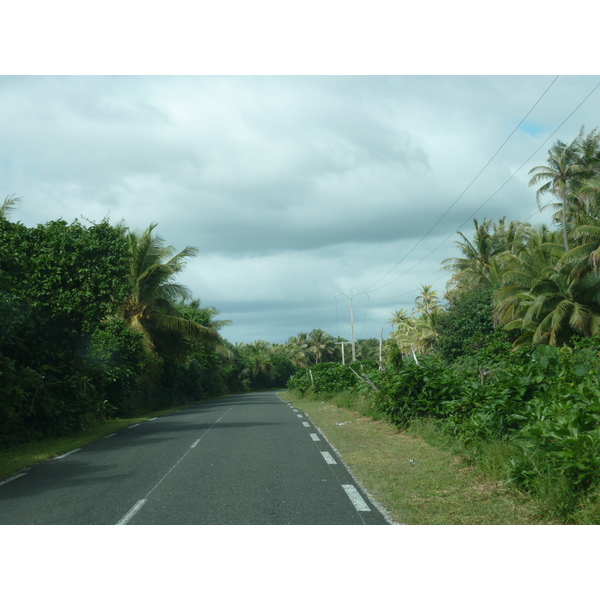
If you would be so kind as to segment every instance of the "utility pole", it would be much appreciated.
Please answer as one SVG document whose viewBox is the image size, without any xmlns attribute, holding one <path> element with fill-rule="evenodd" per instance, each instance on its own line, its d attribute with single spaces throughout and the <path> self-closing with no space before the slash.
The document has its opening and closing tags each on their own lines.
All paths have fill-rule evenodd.
<svg viewBox="0 0 600 600">
<path fill-rule="evenodd" d="M 336 345 L 341 345 L 342 347 L 342 355 L 343 363 L 345 366 L 345 357 L 344 346 L 345 344 L 349 344 L 351 342 L 347 342 L 346 341 L 342 342 L 336 342 Z"/>
<path fill-rule="evenodd" d="M 352 362 L 356 361 L 355 339 L 354 334 L 354 328 L 353 305 L 353 298 L 348 296 L 342 292 L 341 293 L 350 300 L 350 307 L 351 329 L 351 333 L 352 355 Z"/>
</svg>

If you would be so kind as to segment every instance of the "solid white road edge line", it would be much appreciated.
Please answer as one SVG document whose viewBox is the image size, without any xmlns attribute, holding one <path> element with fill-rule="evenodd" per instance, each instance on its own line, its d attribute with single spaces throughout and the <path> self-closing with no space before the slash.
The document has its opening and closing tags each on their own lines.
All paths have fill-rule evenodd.
<svg viewBox="0 0 600 600">
<path fill-rule="evenodd" d="M 343 484 L 342 486 L 344 490 L 355 507 L 357 511 L 369 511 L 371 510 L 362 497 L 358 492 L 354 486 L 349 484 Z"/>
<path fill-rule="evenodd" d="M 79 448 L 75 449 L 62 455 L 55 457 L 55 460 L 64 458 L 65 457 L 69 455 L 79 451 L 82 448 Z"/>
<path fill-rule="evenodd" d="M 135 504 L 121 520 L 116 523 L 116 525 L 125 525 L 141 508 L 145 504 L 147 500 L 146 499 L 142 499 Z"/>
<path fill-rule="evenodd" d="M 4 480 L 0 482 L 0 486 L 1 486 L 19 478 L 25 475 L 26 475 L 26 473 L 22 473 Z"/>
</svg>

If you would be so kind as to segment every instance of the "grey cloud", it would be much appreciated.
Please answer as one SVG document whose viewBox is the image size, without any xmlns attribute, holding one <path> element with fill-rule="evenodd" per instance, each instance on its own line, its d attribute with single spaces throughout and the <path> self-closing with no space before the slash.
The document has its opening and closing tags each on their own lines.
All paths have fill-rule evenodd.
<svg viewBox="0 0 600 600">
<path fill-rule="evenodd" d="M 136 230 L 158 221 L 158 233 L 178 248 L 193 244 L 201 250 L 182 277 L 204 304 L 214 305 L 235 322 L 230 330 L 234 341 L 257 337 L 282 341 L 302 330 L 335 328 L 335 293 L 364 290 L 401 260 L 401 264 L 366 296 L 365 336 L 375 337 L 385 311 L 411 305 L 418 285 L 438 280 L 437 289 L 445 285 L 438 263 L 455 252 L 453 231 L 471 233 L 471 217 L 529 219 L 536 211 L 534 191 L 528 187 L 527 169 L 546 160 L 546 146 L 507 184 L 503 184 L 598 82 L 594 77 L 562 77 L 527 119 L 537 127 L 518 131 L 472 186 L 424 240 L 424 236 L 465 189 L 552 81 L 550 77 L 0 77 L 0 169 L 5 195 L 13 193 L 24 198 L 15 217 L 30 225 L 60 217 L 121 220 Z M 553 138 L 572 139 L 583 125 L 596 127 L 599 101 L 594 94 Z"/>
</svg>

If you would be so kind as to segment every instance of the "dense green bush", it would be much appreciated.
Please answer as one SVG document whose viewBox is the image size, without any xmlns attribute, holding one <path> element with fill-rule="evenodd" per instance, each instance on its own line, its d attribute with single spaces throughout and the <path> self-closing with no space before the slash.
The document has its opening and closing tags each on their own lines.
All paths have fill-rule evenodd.
<svg viewBox="0 0 600 600">
<path fill-rule="evenodd" d="M 430 356 L 424 356 L 418 364 L 413 361 L 406 361 L 398 372 L 389 372 L 382 380 L 377 400 L 377 407 L 388 420 L 398 426 L 406 426 L 413 418 L 434 417 L 439 418 L 445 414 L 445 404 L 449 402 L 460 392 L 460 382 L 455 372 L 448 368 L 444 362 L 437 358 Z"/>
<path fill-rule="evenodd" d="M 0 218 L 0 356 L 0 408 L 2 444 L 8 445 L 43 435 L 63 434 L 79 429 L 92 419 L 104 415 L 105 401 L 91 383 L 85 358 L 91 337 L 105 316 L 115 309 L 117 300 L 124 293 L 128 271 L 128 254 L 122 231 L 104 222 L 86 227 L 76 221 L 70 225 L 61 220 L 32 228 Z"/>
<path fill-rule="evenodd" d="M 141 408 L 142 392 L 140 385 L 140 376 L 147 371 L 148 366 L 140 334 L 132 330 L 123 321 L 113 320 L 100 324 L 91 336 L 85 359 L 86 371 L 89 375 L 91 384 L 103 403 L 103 416 L 128 416 Z"/>
<path fill-rule="evenodd" d="M 493 294 L 493 289 L 474 288 L 451 300 L 448 308 L 437 317 L 436 329 L 439 334 L 438 349 L 442 357 L 448 360 L 454 360 L 463 356 L 472 354 L 489 343 L 489 336 L 494 335 L 495 331 L 492 316 L 491 301 Z"/>
<path fill-rule="evenodd" d="M 330 363 L 320 363 L 303 368 L 299 370 L 289 379 L 288 388 L 296 391 L 301 394 L 306 394 L 309 390 L 315 394 L 330 395 L 341 392 L 355 389 L 359 381 L 355 373 L 352 372 L 350 366 L 332 362 Z M 352 366 L 353 370 L 361 369 L 361 363 L 356 362 Z M 374 361 L 366 361 L 369 366 Z"/>
<path fill-rule="evenodd" d="M 303 393 L 311 392 L 323 396 L 343 391 L 370 395 L 373 407 L 391 423 L 403 428 L 419 418 L 436 419 L 441 428 L 474 449 L 481 443 L 502 440 L 509 443 L 512 451 L 505 469 L 514 485 L 540 496 L 554 515 L 567 521 L 574 518 L 578 507 L 586 506 L 588 520 L 594 510 L 586 499 L 600 490 L 600 337 L 577 340 L 573 347 L 541 346 L 509 352 L 500 338 L 457 361 L 448 362 L 432 355 L 419 357 L 419 365 L 412 359 L 391 361 L 383 374 L 373 364 L 364 372 L 378 387 L 377 393 L 339 365 L 320 365 L 299 371 L 290 382 L 290 388 Z"/>
</svg>

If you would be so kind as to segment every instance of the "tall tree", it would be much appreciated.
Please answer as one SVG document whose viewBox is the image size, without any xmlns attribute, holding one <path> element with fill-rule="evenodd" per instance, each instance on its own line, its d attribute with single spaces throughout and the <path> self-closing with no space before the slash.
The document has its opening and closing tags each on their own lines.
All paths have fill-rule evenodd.
<svg viewBox="0 0 600 600">
<path fill-rule="evenodd" d="M 315 357 L 315 362 L 317 363 L 321 362 L 324 357 L 328 357 L 334 354 L 335 350 L 335 344 L 332 337 L 321 329 L 315 329 L 310 332 L 308 338 L 309 350 Z"/>
<path fill-rule="evenodd" d="M 184 317 L 178 309 L 176 304 L 190 299 L 190 292 L 187 287 L 175 281 L 175 277 L 184 269 L 187 259 L 196 255 L 198 249 L 188 246 L 177 254 L 174 248 L 165 244 L 164 239 L 152 233 L 158 224 L 152 224 L 140 234 L 130 231 L 126 234 L 128 239 L 131 258 L 129 281 L 130 293 L 119 309 L 118 315 L 134 329 L 140 332 L 149 348 L 156 349 L 157 342 L 167 349 L 169 345 L 177 344 L 178 334 L 213 343 L 220 339 L 215 329 Z"/>
<path fill-rule="evenodd" d="M 461 253 L 461 257 L 445 259 L 442 263 L 444 269 L 455 273 L 449 283 L 449 291 L 453 288 L 468 289 L 477 286 L 482 286 L 486 288 L 496 288 L 500 280 L 500 273 L 497 260 L 499 255 L 520 241 L 523 235 L 524 225 L 518 221 L 507 221 L 504 216 L 497 223 L 489 219 L 485 219 L 481 224 L 475 219 L 473 220 L 474 230 L 472 242 L 461 232 L 457 232 L 461 239 L 456 244 Z"/>
<path fill-rule="evenodd" d="M 578 137 L 572 143 L 566 144 L 559 140 L 549 150 L 546 164 L 532 168 L 528 174 L 533 174 L 528 185 L 533 186 L 543 182 L 536 192 L 536 199 L 541 209 L 541 197 L 546 194 L 550 194 L 559 200 L 563 240 L 565 252 L 570 250 L 569 242 L 568 219 L 570 203 L 577 183 L 581 181 L 579 176 L 584 172 L 585 166 L 582 162 L 581 146 Z M 584 133 L 582 129 L 579 138 Z M 555 218 L 559 215 L 557 211 Z"/>
</svg>

